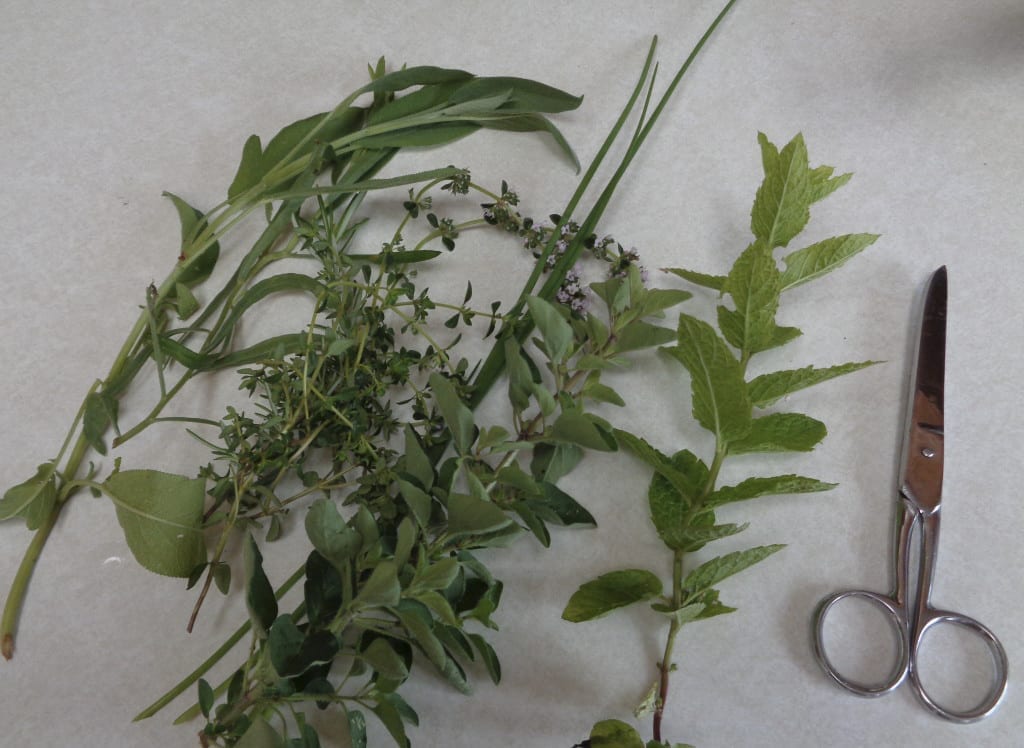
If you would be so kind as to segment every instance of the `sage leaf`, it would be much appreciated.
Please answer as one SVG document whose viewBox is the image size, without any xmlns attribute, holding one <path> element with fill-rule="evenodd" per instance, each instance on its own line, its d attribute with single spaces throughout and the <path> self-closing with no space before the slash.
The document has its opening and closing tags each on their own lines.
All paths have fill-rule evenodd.
<svg viewBox="0 0 1024 748">
<path fill-rule="evenodd" d="M 678 360 L 690 372 L 693 415 L 700 425 L 715 434 L 719 442 L 731 442 L 747 434 L 751 427 L 752 408 L 747 391 L 740 363 L 729 350 L 726 344 L 707 323 L 682 313 L 679 318 L 679 339 L 677 345 L 660 349 Z"/>
<path fill-rule="evenodd" d="M 553 484 L 547 481 L 542 481 L 541 486 L 543 494 L 542 506 L 553 514 L 561 524 L 566 525 L 584 524 L 596 526 L 596 521 L 590 512 L 569 495 Z"/>
<path fill-rule="evenodd" d="M 496 685 L 500 684 L 501 678 L 501 667 L 499 659 L 495 651 L 482 635 L 475 633 L 468 633 L 467 635 L 472 644 L 480 655 L 483 662 L 493 683 Z"/>
<path fill-rule="evenodd" d="M 554 305 L 547 301 L 538 297 L 530 296 L 526 300 L 532 318 L 544 342 L 547 354 L 552 363 L 560 363 L 565 360 L 573 346 L 574 336 L 571 326 Z"/>
<path fill-rule="evenodd" d="M 8 489 L 0 501 L 0 522 L 19 515 L 24 519 L 29 530 L 37 530 L 51 513 L 56 505 L 57 495 L 55 471 L 57 466 L 51 461 L 38 466 L 36 474 L 22 483 Z"/>
<path fill-rule="evenodd" d="M 202 532 L 203 513 L 205 498 L 205 480 L 170 474 L 152 470 L 132 470 L 113 473 L 104 484 L 104 490 L 114 502 L 118 520 L 124 531 L 128 545 L 137 561 L 145 568 L 156 573 L 176 577 L 188 577 L 193 569 L 206 561 L 206 548 Z"/>
<path fill-rule="evenodd" d="M 89 445 L 101 455 L 105 455 L 107 450 L 103 437 L 111 424 L 116 424 L 119 407 L 118 400 L 105 391 L 89 393 L 85 401 L 85 407 L 83 415 L 83 436 Z"/>
<path fill-rule="evenodd" d="M 577 410 L 568 410 L 562 412 L 551 427 L 550 437 L 556 440 L 576 444 L 583 447 L 600 451 L 613 451 L 617 450 L 617 444 L 612 434 L 598 425 L 590 415 Z"/>
<path fill-rule="evenodd" d="M 305 527 L 307 535 L 318 553 L 322 556 L 344 577 L 347 573 L 346 568 L 361 548 L 363 540 L 359 532 L 350 527 L 341 516 L 334 502 L 323 497 L 311 505 L 305 517 Z"/>
<path fill-rule="evenodd" d="M 748 389 L 753 406 L 761 409 L 770 406 L 786 395 L 831 379 L 874 365 L 877 361 L 865 361 L 861 362 L 852 362 L 825 368 L 810 366 L 792 370 L 784 370 L 761 375 L 750 381 Z"/>
<path fill-rule="evenodd" d="M 688 591 L 691 596 L 696 593 L 710 588 L 721 581 L 761 561 L 785 547 L 782 543 L 772 545 L 760 546 L 719 556 L 702 564 L 688 574 L 682 581 L 681 585 L 683 589 Z"/>
<path fill-rule="evenodd" d="M 455 103 L 489 97 L 501 92 L 507 93 L 506 100 L 501 107 L 502 111 L 515 112 L 535 112 L 556 113 L 577 109 L 582 102 L 583 97 L 570 94 L 564 91 L 533 80 L 506 76 L 481 76 L 461 86 L 452 94 L 451 101 Z"/>
<path fill-rule="evenodd" d="M 394 650 L 385 637 L 377 637 L 372 640 L 369 645 L 360 655 L 367 663 L 371 667 L 383 677 L 401 683 L 408 679 L 409 671 L 403 658 Z"/>
<path fill-rule="evenodd" d="M 402 496 L 420 527 L 426 527 L 429 523 L 432 511 L 432 499 L 430 495 L 415 485 L 399 478 L 396 483 Z"/>
<path fill-rule="evenodd" d="M 875 242 L 881 235 L 864 233 L 833 237 L 796 251 L 783 258 L 786 268 L 781 274 L 782 290 L 787 290 L 827 274 Z"/>
<path fill-rule="evenodd" d="M 801 134 L 797 135 L 779 152 L 763 133 L 759 133 L 758 138 L 762 151 L 762 160 L 765 177 L 756 195 L 751 215 L 751 229 L 755 237 L 764 241 L 770 250 L 785 245 L 805 227 L 810 218 L 809 207 L 811 200 L 811 181 L 806 147 Z"/>
<path fill-rule="evenodd" d="M 661 595 L 663 589 L 661 580 L 652 572 L 636 569 L 627 569 L 608 573 L 582 585 L 571 597 L 562 614 L 563 619 L 573 622 L 581 622 L 596 619 L 616 609 Z"/>
<path fill-rule="evenodd" d="M 779 476 L 749 478 L 734 486 L 721 487 L 712 492 L 705 501 L 705 506 L 716 507 L 724 504 L 747 500 L 768 495 L 780 495 L 828 491 L 838 485 L 796 475 L 788 474 Z"/>
<path fill-rule="evenodd" d="M 436 403 L 451 433 L 456 450 L 461 454 L 467 453 L 470 449 L 475 438 L 473 413 L 459 397 L 454 386 L 447 378 L 436 372 L 431 372 L 429 382 Z"/>
<path fill-rule="evenodd" d="M 614 344 L 614 351 L 619 353 L 642 349 L 666 344 L 676 339 L 676 331 L 651 324 L 641 320 L 634 320 L 618 332 Z"/>
<path fill-rule="evenodd" d="M 753 419 L 750 429 L 743 437 L 729 443 L 729 453 L 740 454 L 760 452 L 811 451 L 827 434 L 827 429 L 821 421 L 799 413 L 776 413 Z"/>
<path fill-rule="evenodd" d="M 619 720 L 610 719 L 599 722 L 594 725 L 589 736 L 589 742 L 590 748 L 644 748 L 643 740 L 634 728 Z"/>
<path fill-rule="evenodd" d="M 434 478 L 434 472 L 433 465 L 423 449 L 415 432 L 410 425 L 406 424 L 404 430 L 405 442 L 405 469 L 419 484 L 423 489 L 428 490 L 433 486 Z"/>
<path fill-rule="evenodd" d="M 245 601 L 254 629 L 264 639 L 277 618 L 278 606 L 274 591 L 262 567 L 262 555 L 251 534 L 247 534 L 243 549 L 243 564 L 245 572 Z"/>
</svg>

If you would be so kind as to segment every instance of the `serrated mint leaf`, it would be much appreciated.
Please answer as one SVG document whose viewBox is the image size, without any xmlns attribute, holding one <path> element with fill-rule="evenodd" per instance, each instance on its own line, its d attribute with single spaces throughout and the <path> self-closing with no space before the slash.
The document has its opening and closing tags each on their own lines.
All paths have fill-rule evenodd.
<svg viewBox="0 0 1024 748">
<path fill-rule="evenodd" d="M 876 241 L 880 235 L 865 233 L 844 235 L 830 238 L 791 253 L 783 258 L 786 267 L 782 274 L 782 290 L 787 290 L 824 275 L 838 267 Z"/>
<path fill-rule="evenodd" d="M 711 275 L 688 270 L 681 268 L 664 268 L 665 272 L 673 274 L 697 285 L 721 292 L 726 282 L 726 276 Z"/>
<path fill-rule="evenodd" d="M 751 228 L 754 235 L 765 242 L 770 249 L 785 245 L 805 227 L 810 218 L 809 207 L 811 200 L 811 183 L 806 146 L 800 133 L 778 153 L 762 132 L 757 137 L 762 148 L 762 157 L 765 174 L 764 180 L 757 192 L 751 215 Z"/>
<path fill-rule="evenodd" d="M 773 339 L 776 327 L 775 319 L 782 287 L 781 274 L 777 267 L 770 248 L 763 240 L 757 240 L 747 247 L 734 264 L 727 278 L 724 289 L 732 298 L 735 310 L 725 315 L 721 314 L 725 309 L 719 306 L 719 317 L 720 327 L 726 340 L 746 356 L 774 347 Z M 723 316 L 727 318 L 727 322 L 723 323 Z"/>
<path fill-rule="evenodd" d="M 721 581 L 757 563 L 785 547 L 782 543 L 764 546 L 758 546 L 746 550 L 733 552 L 713 559 L 699 566 L 688 574 L 683 580 L 681 586 L 691 596 L 698 592 L 709 589 Z"/>
<path fill-rule="evenodd" d="M 753 406 L 757 408 L 764 408 L 773 404 L 786 395 L 831 379 L 874 365 L 877 361 L 864 361 L 862 362 L 852 362 L 825 368 L 810 366 L 799 369 L 778 371 L 758 376 L 749 382 L 748 389 Z"/>
<path fill-rule="evenodd" d="M 683 476 L 684 485 L 689 486 L 685 492 L 680 492 L 661 470 L 653 475 L 648 492 L 648 500 L 653 524 L 664 543 L 673 550 L 692 550 L 690 546 L 692 541 L 687 534 L 688 528 L 684 526 L 683 521 L 701 486 L 705 485 L 708 478 L 708 469 L 695 455 L 686 449 L 673 455 L 669 462 L 675 474 Z"/>
<path fill-rule="evenodd" d="M 686 498 L 688 502 L 692 502 L 700 490 L 707 476 L 707 469 L 700 460 L 686 450 L 677 453 L 672 458 L 662 453 L 640 437 L 617 428 L 614 433 L 619 443 L 648 465 L 668 482 L 675 491 Z M 690 456 L 696 461 L 691 464 Z"/>
<path fill-rule="evenodd" d="M 811 203 L 816 202 L 826 197 L 849 181 L 854 176 L 850 173 L 842 174 L 833 178 L 834 167 L 822 165 L 811 170 L 809 175 L 811 180 L 810 197 Z"/>
<path fill-rule="evenodd" d="M 789 474 L 779 476 L 750 478 L 734 486 L 722 487 L 709 494 L 704 506 L 715 507 L 724 504 L 747 500 L 764 496 L 817 492 L 830 490 L 838 485 L 796 475 Z"/>
<path fill-rule="evenodd" d="M 37 530 L 50 514 L 56 504 L 57 495 L 55 474 L 56 466 L 52 461 L 38 466 L 36 474 L 22 483 L 8 489 L 0 501 L 0 521 L 19 516 L 25 519 L 28 530 Z"/>
<path fill-rule="evenodd" d="M 676 332 L 671 329 L 662 327 L 637 319 L 627 325 L 618 333 L 614 342 L 614 352 L 619 353 L 653 347 L 671 342 L 676 338 Z"/>
<path fill-rule="evenodd" d="M 827 434 L 827 429 L 821 421 L 799 413 L 777 413 L 753 419 L 749 432 L 742 438 L 729 443 L 730 454 L 740 454 L 758 452 L 811 451 Z"/>
<path fill-rule="evenodd" d="M 582 585 L 571 597 L 562 615 L 563 619 L 573 622 L 581 622 L 596 619 L 616 609 L 661 595 L 663 589 L 661 581 L 655 574 L 645 570 L 631 569 L 610 572 Z"/>
<path fill-rule="evenodd" d="M 678 360 L 691 374 L 692 405 L 694 418 L 706 429 L 714 433 L 720 442 L 731 442 L 743 436 L 750 430 L 752 409 L 744 380 L 742 367 L 723 341 L 707 323 L 685 314 L 679 316 L 678 345 L 660 349 Z"/>
<path fill-rule="evenodd" d="M 205 500 L 205 480 L 148 470 L 131 470 L 114 473 L 104 484 L 105 491 L 114 502 L 118 520 L 124 531 L 128 545 L 134 556 L 143 567 L 158 574 L 179 577 L 188 577 L 194 568 L 206 561 L 206 548 L 202 531 L 203 512 Z"/>
</svg>

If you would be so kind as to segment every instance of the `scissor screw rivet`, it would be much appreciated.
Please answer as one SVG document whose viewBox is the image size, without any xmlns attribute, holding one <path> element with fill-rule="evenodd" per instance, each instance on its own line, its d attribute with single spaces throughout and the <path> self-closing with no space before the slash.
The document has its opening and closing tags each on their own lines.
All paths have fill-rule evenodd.
<svg viewBox="0 0 1024 748">
<path fill-rule="evenodd" d="M 930 448 L 923 448 L 921 454 L 926 458 L 932 458 L 937 454 L 934 450 Z"/>
</svg>

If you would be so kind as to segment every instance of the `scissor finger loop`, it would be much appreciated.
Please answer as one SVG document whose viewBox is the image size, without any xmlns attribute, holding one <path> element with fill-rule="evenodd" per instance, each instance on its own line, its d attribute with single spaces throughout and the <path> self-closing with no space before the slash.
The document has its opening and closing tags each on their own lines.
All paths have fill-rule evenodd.
<svg viewBox="0 0 1024 748">
<path fill-rule="evenodd" d="M 909 674 L 913 689 L 923 704 L 936 715 L 953 722 L 966 724 L 985 718 L 997 708 L 1005 692 L 1008 676 L 1008 659 L 1002 644 L 992 631 L 974 618 L 953 611 L 929 611 L 919 628 L 911 652 Z M 992 658 L 993 670 L 990 689 L 980 703 L 968 710 L 958 710 L 944 707 L 929 695 L 921 681 L 917 660 L 918 650 L 928 631 L 941 624 L 952 624 L 963 628 L 980 638 L 987 646 Z"/>
<path fill-rule="evenodd" d="M 816 660 L 828 676 L 839 686 L 857 695 L 867 697 L 877 697 L 891 692 L 903 683 L 910 670 L 910 633 L 905 609 L 892 597 L 865 590 L 850 590 L 834 594 L 823 599 L 819 605 L 815 617 L 813 649 Z M 898 645 L 895 666 L 888 676 L 880 683 L 865 683 L 844 676 L 836 667 L 828 656 L 824 640 L 825 621 L 831 609 L 838 603 L 848 599 L 863 599 L 883 609 L 894 628 Z"/>
</svg>

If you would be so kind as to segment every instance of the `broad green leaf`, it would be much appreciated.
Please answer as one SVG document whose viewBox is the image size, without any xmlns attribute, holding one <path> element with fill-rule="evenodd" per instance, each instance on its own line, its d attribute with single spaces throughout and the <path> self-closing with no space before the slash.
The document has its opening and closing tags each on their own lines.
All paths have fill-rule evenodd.
<svg viewBox="0 0 1024 748">
<path fill-rule="evenodd" d="M 748 389 L 754 408 L 764 408 L 770 406 L 786 395 L 831 379 L 874 365 L 877 361 L 863 361 L 822 368 L 810 366 L 799 369 L 778 371 L 758 376 L 749 382 Z"/>
<path fill-rule="evenodd" d="M 729 443 L 729 454 L 740 454 L 758 452 L 811 451 L 827 434 L 827 429 L 823 423 L 811 417 L 797 413 L 775 413 L 754 419 L 748 433 L 741 438 Z"/>
<path fill-rule="evenodd" d="M 203 247 L 198 247 L 195 241 L 207 225 L 205 215 L 178 196 L 166 191 L 162 194 L 171 200 L 178 214 L 181 226 L 181 257 L 178 262 L 186 263 L 178 274 L 176 280 L 189 287 L 196 285 L 209 277 L 219 257 L 220 246 L 217 242 L 210 243 Z"/>
<path fill-rule="evenodd" d="M 428 608 L 421 603 L 407 599 L 402 601 L 395 611 L 403 625 L 409 633 L 413 642 L 421 649 L 428 659 L 451 684 L 464 693 L 468 693 L 470 689 L 461 668 L 452 660 L 434 631 L 435 624 Z"/>
<path fill-rule="evenodd" d="M 495 476 L 497 481 L 502 484 L 513 488 L 525 496 L 533 496 L 540 495 L 541 491 L 540 487 L 534 479 L 519 466 L 518 462 L 513 461 L 500 469 Z"/>
<path fill-rule="evenodd" d="M 256 543 L 251 534 L 247 534 L 243 549 L 243 565 L 245 570 L 246 590 L 245 600 L 254 628 L 264 638 L 277 617 L 278 607 L 274 591 L 262 568 L 262 556 Z"/>
<path fill-rule="evenodd" d="M 562 525 L 584 524 L 596 526 L 596 521 L 589 511 L 574 499 L 552 483 L 545 481 L 540 484 L 543 491 L 543 506 L 553 514 Z"/>
<path fill-rule="evenodd" d="M 444 590 L 453 582 L 459 570 L 458 560 L 452 557 L 447 557 L 428 566 L 417 572 L 410 586 L 419 589 Z"/>
<path fill-rule="evenodd" d="M 530 398 L 534 383 L 529 366 L 522 356 L 520 347 L 516 342 L 514 336 L 509 336 L 504 343 L 506 373 L 509 381 L 508 392 L 510 402 L 516 411 L 521 412 L 528 408 L 530 403 Z"/>
<path fill-rule="evenodd" d="M 398 579 L 397 568 L 392 560 L 382 560 L 373 570 L 370 576 L 363 584 L 353 603 L 355 606 L 368 607 L 385 607 L 397 605 L 401 595 L 401 586 Z"/>
<path fill-rule="evenodd" d="M 647 495 L 653 524 L 664 543 L 672 550 L 694 551 L 692 538 L 688 533 L 689 528 L 684 524 L 684 520 L 698 493 L 708 481 L 708 469 L 701 460 L 688 450 L 681 450 L 672 456 L 669 462 L 674 475 L 679 476 L 681 484 L 687 487 L 682 493 L 661 471 L 654 472 Z"/>
<path fill-rule="evenodd" d="M 397 568 L 401 571 L 408 562 L 419 535 L 416 522 L 411 518 L 407 516 L 402 518 L 397 530 L 396 537 L 395 549 L 393 557 Z"/>
<path fill-rule="evenodd" d="M 620 720 L 604 720 L 594 725 L 589 736 L 589 748 L 644 748 L 643 740 L 634 728 Z"/>
<path fill-rule="evenodd" d="M 359 710 L 347 709 L 346 715 L 348 726 L 348 732 L 350 748 L 367 748 L 367 731 L 365 717 Z"/>
<path fill-rule="evenodd" d="M 749 478 L 734 486 L 721 487 L 710 494 L 704 504 L 709 507 L 715 507 L 724 504 L 747 500 L 768 495 L 778 495 L 817 492 L 830 490 L 838 484 L 827 483 L 814 479 L 791 474 L 778 476 Z"/>
<path fill-rule="evenodd" d="M 610 387 L 601 383 L 595 378 L 588 378 L 580 392 L 583 397 L 599 402 L 603 402 L 622 407 L 627 404 L 618 393 Z"/>
<path fill-rule="evenodd" d="M 707 474 L 707 469 L 702 462 L 686 450 L 679 452 L 671 458 L 662 453 L 640 437 L 617 428 L 614 433 L 619 443 L 654 470 L 658 474 L 668 481 L 675 491 L 692 503 L 701 489 Z M 698 463 L 702 470 L 695 468 Z M 697 462 L 692 463 L 690 456 Z M 690 465 L 695 465 L 691 471 Z"/>
<path fill-rule="evenodd" d="M 511 523 L 509 517 L 495 504 L 470 495 L 458 493 L 452 493 L 448 500 L 449 536 L 454 538 L 469 535 L 480 535 L 500 530 Z"/>
<path fill-rule="evenodd" d="M 751 427 L 752 407 L 748 396 L 741 366 L 723 341 L 707 323 L 682 313 L 679 318 L 679 343 L 675 346 L 661 349 L 678 360 L 690 372 L 694 418 L 705 428 L 715 434 L 719 442 L 731 442 L 745 436 Z"/>
<path fill-rule="evenodd" d="M 208 717 L 213 706 L 215 697 L 213 689 L 205 679 L 200 678 L 197 685 L 198 691 L 198 697 L 197 699 L 200 710 L 204 716 Z"/>
<path fill-rule="evenodd" d="M 304 674 L 312 668 L 332 662 L 338 654 L 340 646 L 336 637 L 328 631 L 322 630 L 309 632 L 304 636 L 291 622 L 291 617 L 283 614 L 274 623 L 268 635 L 268 646 L 270 646 L 272 663 L 280 676 L 288 678 L 294 678 Z M 283 619 L 287 619 L 289 629 L 276 655 L 274 647 L 275 629 Z M 298 634 L 297 640 L 294 634 Z"/>
<path fill-rule="evenodd" d="M 563 477 L 571 472 L 579 463 L 583 456 L 583 450 L 575 444 L 567 443 L 551 444 L 538 443 L 534 448 L 530 468 L 531 473 L 536 479 L 552 483 L 556 483 Z"/>
<path fill-rule="evenodd" d="M 118 519 L 123 529 L 130 550 L 141 565 L 151 571 L 168 576 L 187 577 L 195 567 L 206 561 L 206 548 L 202 532 L 203 513 L 205 498 L 205 480 L 147 470 L 132 470 L 114 473 L 104 484 L 104 489 L 114 502 Z"/>
<path fill-rule="evenodd" d="M 285 741 L 267 722 L 263 717 L 257 715 L 239 741 L 235 744 L 236 748 L 284 748 Z"/>
<path fill-rule="evenodd" d="M 323 497 L 312 504 L 305 517 L 305 527 L 307 535 L 314 547 L 343 577 L 347 574 L 346 567 L 359 551 L 364 540 L 358 532 L 348 525 L 341 516 L 334 502 Z"/>
<path fill-rule="evenodd" d="M 571 326 L 554 305 L 539 297 L 531 296 L 526 300 L 533 320 L 544 341 L 548 356 L 552 362 L 557 363 L 563 362 L 573 347 L 574 337 Z"/>
<path fill-rule="evenodd" d="M 399 748 L 408 748 L 409 743 L 401 716 L 397 709 L 383 696 L 369 707 L 385 727 Z"/>
<path fill-rule="evenodd" d="M 861 233 L 844 235 L 830 238 L 791 253 L 783 258 L 786 267 L 782 274 L 782 290 L 787 290 L 822 276 L 837 268 L 872 244 L 880 237 L 876 234 Z"/>
<path fill-rule="evenodd" d="M 429 379 L 430 387 L 436 403 L 451 433 L 456 450 L 461 454 L 467 453 L 472 446 L 475 437 L 474 428 L 473 413 L 459 397 L 454 386 L 449 379 L 436 372 L 431 372 Z"/>
<path fill-rule="evenodd" d="M 602 451 L 614 451 L 618 448 L 612 434 L 603 429 L 590 415 L 577 410 L 568 410 L 562 412 L 551 427 L 550 434 L 551 438 L 559 441 L 572 443 L 587 448 Z"/>
<path fill-rule="evenodd" d="M 711 275 L 688 270 L 681 268 L 666 268 L 666 271 L 697 285 L 721 292 L 723 291 L 726 281 L 726 276 Z"/>
<path fill-rule="evenodd" d="M 293 620 L 291 614 L 281 614 L 274 620 L 267 634 L 267 645 L 271 662 L 277 673 L 283 677 L 286 675 L 288 661 L 297 655 L 303 643 L 304 636 Z"/>
<path fill-rule="evenodd" d="M 674 306 L 693 297 L 691 292 L 675 289 L 649 289 L 642 299 L 640 306 L 640 316 L 644 317 L 656 314 Z"/>
<path fill-rule="evenodd" d="M 37 530 L 52 512 L 56 504 L 57 494 L 55 472 L 57 467 L 52 461 L 38 466 L 36 474 L 31 478 L 7 490 L 0 502 L 0 521 L 19 516 L 25 519 L 28 530 Z"/>
<path fill-rule="evenodd" d="M 734 264 L 728 276 L 724 289 L 732 298 L 735 309 L 731 311 L 719 306 L 719 325 L 726 340 L 747 356 L 773 347 L 773 339 L 776 326 L 775 319 L 781 292 L 781 274 L 776 265 L 771 250 L 764 241 L 758 240 L 747 247 Z"/>
<path fill-rule="evenodd" d="M 661 595 L 663 589 L 661 580 L 654 574 L 646 570 L 631 569 L 610 572 L 582 585 L 571 597 L 562 615 L 563 619 L 573 622 L 582 622 L 600 617 L 616 609 Z"/>
<path fill-rule="evenodd" d="M 811 202 L 811 180 L 806 147 L 802 135 L 798 135 L 778 153 L 762 132 L 757 137 L 761 145 L 765 177 L 757 192 L 751 215 L 751 229 L 755 236 L 765 242 L 770 249 L 788 244 L 790 240 L 804 228 L 809 220 L 809 206 Z"/>
<path fill-rule="evenodd" d="M 676 339 L 676 331 L 658 326 L 638 319 L 630 323 L 618 332 L 614 344 L 614 351 L 619 353 L 647 348 L 666 344 Z"/>
<path fill-rule="evenodd" d="M 86 397 L 83 419 L 83 436 L 92 448 L 102 455 L 106 455 L 106 446 L 103 438 L 109 426 L 113 424 L 116 430 L 119 403 L 117 399 L 105 391 L 91 393 Z"/>
<path fill-rule="evenodd" d="M 733 552 L 713 559 L 699 566 L 688 574 L 683 580 L 681 585 L 683 589 L 688 591 L 691 596 L 696 593 L 710 588 L 719 582 L 757 563 L 785 547 L 780 544 L 754 547 L 746 550 Z"/>
<path fill-rule="evenodd" d="M 423 449 L 415 432 L 410 425 L 406 424 L 404 429 L 405 443 L 405 461 L 404 465 L 406 472 L 418 481 L 419 485 L 426 490 L 430 490 L 434 482 L 434 472 L 433 465 Z"/>
</svg>

